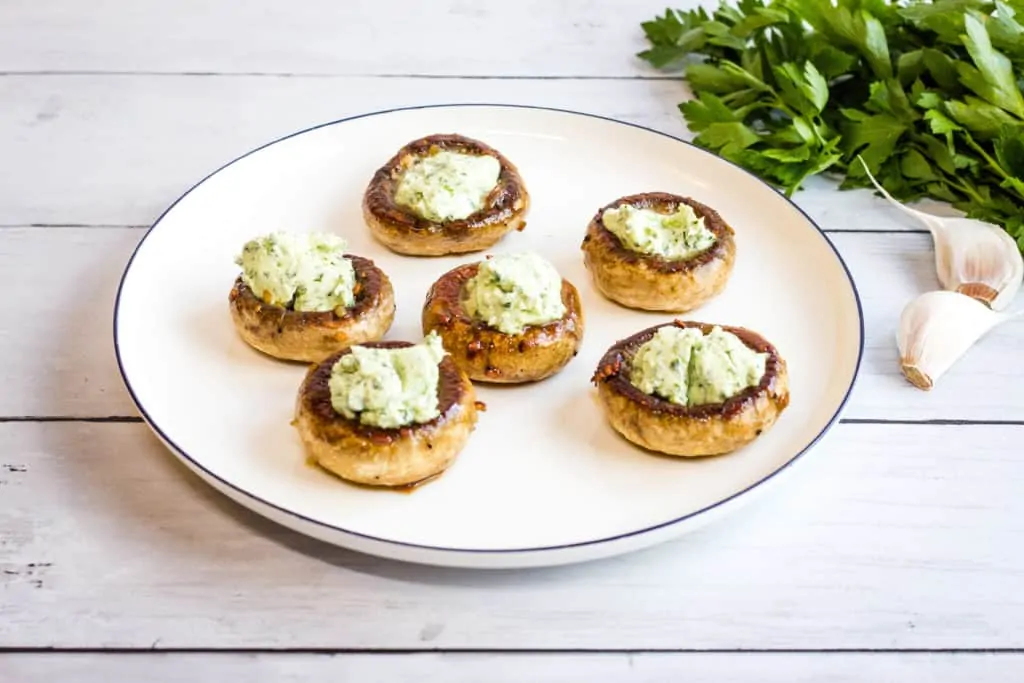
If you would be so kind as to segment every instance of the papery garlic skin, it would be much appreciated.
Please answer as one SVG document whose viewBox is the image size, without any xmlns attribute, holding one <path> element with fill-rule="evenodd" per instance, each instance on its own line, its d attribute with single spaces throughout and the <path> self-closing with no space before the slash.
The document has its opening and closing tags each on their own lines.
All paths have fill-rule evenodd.
<svg viewBox="0 0 1024 683">
<path fill-rule="evenodd" d="M 1010 317 L 992 310 L 978 300 L 957 292 L 941 290 L 923 294 L 912 300 L 903 310 L 897 334 L 901 371 L 913 385 L 928 391 L 972 345 L 994 327 Z"/>
<path fill-rule="evenodd" d="M 978 300 L 997 312 L 1006 309 L 1018 293 L 1024 280 L 1024 258 L 1016 242 L 1007 232 L 996 225 L 975 219 L 959 217 L 940 217 L 913 209 L 894 199 L 875 179 L 864 165 L 867 175 L 878 191 L 891 203 L 927 227 L 933 237 L 937 275 L 943 289 L 957 292 Z"/>
<path fill-rule="evenodd" d="M 945 289 L 956 291 L 981 301 L 997 311 L 1006 309 L 1020 290 L 1024 276 L 1024 260 L 1014 239 L 1002 229 L 978 220 L 963 218 L 929 219 L 942 220 L 944 225 L 932 229 L 933 238 L 936 244 L 936 260 L 940 281 Z M 944 248 L 939 250 L 940 242 Z"/>
</svg>

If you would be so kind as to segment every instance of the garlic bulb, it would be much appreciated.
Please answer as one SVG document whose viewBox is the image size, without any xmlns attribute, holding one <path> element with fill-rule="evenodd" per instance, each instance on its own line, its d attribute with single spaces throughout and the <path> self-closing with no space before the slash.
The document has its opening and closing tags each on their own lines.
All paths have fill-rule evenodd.
<svg viewBox="0 0 1024 683">
<path fill-rule="evenodd" d="M 897 335 L 901 371 L 911 383 L 920 389 L 929 390 L 940 377 L 978 340 L 997 325 L 1016 316 L 995 312 L 977 300 L 961 293 L 941 290 L 922 294 L 910 302 L 903 310 Z"/>
<path fill-rule="evenodd" d="M 958 217 L 941 217 L 911 209 L 893 198 L 876 180 L 864 164 L 866 173 L 874 185 L 888 201 L 926 226 L 933 238 L 938 279 L 944 289 L 958 292 L 978 300 L 995 310 L 1004 310 L 1017 294 L 1024 280 L 1024 258 L 1014 239 L 1004 230 L 997 226 L 980 220 Z"/>
</svg>

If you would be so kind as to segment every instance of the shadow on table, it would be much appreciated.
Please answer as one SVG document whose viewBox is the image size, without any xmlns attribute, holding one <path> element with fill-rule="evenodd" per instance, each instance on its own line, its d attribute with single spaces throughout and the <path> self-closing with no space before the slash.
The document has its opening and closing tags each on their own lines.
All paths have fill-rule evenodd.
<svg viewBox="0 0 1024 683">
<path fill-rule="evenodd" d="M 69 423 L 49 426 L 40 432 L 40 441 L 58 464 L 57 494 L 69 496 L 67 513 L 85 515 L 90 522 L 80 527 L 82 534 L 98 534 L 97 543 L 118 543 L 117 554 L 147 555 L 147 562 L 172 561 L 179 569 L 190 571 L 218 565 L 215 571 L 231 574 L 233 567 L 245 565 L 248 571 L 270 551 L 268 544 L 341 569 L 409 583 L 461 586 L 495 586 L 521 584 L 525 576 L 544 581 L 573 580 L 585 571 L 590 581 L 621 571 L 625 557 L 546 568 L 487 570 L 437 567 L 388 560 L 340 548 L 290 530 L 256 514 L 216 491 L 180 463 L 142 423 L 124 424 L 125 419 L 99 420 L 102 424 Z M 78 300 L 104 301 L 109 311 L 113 295 L 109 274 L 91 273 L 95 278 L 84 277 L 79 281 Z M 697 548 L 707 544 L 707 534 L 702 529 L 670 543 L 639 551 L 643 555 L 680 552 L 683 547 Z M 96 329 L 96 306 L 71 307 L 67 314 L 68 330 Z M 86 357 L 81 362 L 115 376 L 95 378 L 104 386 L 120 385 L 121 379 L 103 358 Z M 94 343 L 86 347 L 91 357 L 103 351 L 113 355 L 112 340 L 105 345 Z M 52 375 L 54 386 L 41 387 L 42 391 L 62 392 L 65 378 L 56 373 Z M 267 558 L 270 563 L 288 563 L 287 558 Z M 716 534 L 721 535 L 723 522 L 715 523 Z M 302 567 L 297 567 L 295 576 L 303 576 Z M 67 337 L 53 343 L 68 344 Z M 248 575 L 241 569 L 239 580 Z"/>
<path fill-rule="evenodd" d="M 189 487 L 204 503 L 239 526 L 239 533 L 255 534 L 281 548 L 342 569 L 403 582 L 435 585 L 481 587 L 521 584 L 526 577 L 535 578 L 539 581 L 572 580 L 584 571 L 592 581 L 601 572 L 615 573 L 620 563 L 639 554 L 678 553 L 681 546 L 690 544 L 696 546 L 704 542 L 704 530 L 699 530 L 677 540 L 619 557 L 613 557 L 602 560 L 550 567 L 503 569 L 477 569 L 424 565 L 378 557 L 336 546 L 289 529 L 265 518 L 219 493 L 167 453 L 169 467 L 177 475 L 188 481 Z M 155 444 L 163 447 L 155 437 L 147 435 Z"/>
<path fill-rule="evenodd" d="M 575 580 L 585 573 L 588 582 L 601 582 L 603 576 L 621 579 L 622 566 L 631 557 L 664 553 L 660 561 L 678 562 L 682 547 L 706 547 L 709 535 L 700 529 L 683 538 L 625 556 L 563 566 L 517 569 L 471 569 L 428 566 L 385 559 L 338 547 L 288 529 L 241 506 L 209 486 L 170 453 L 144 423 L 121 424 L 55 425 L 40 433 L 45 449 L 58 459 L 56 494 L 66 498 L 60 513 L 83 517 L 74 524 L 78 534 L 88 537 L 89 553 L 106 552 L 112 561 L 145 557 L 144 566 L 164 565 L 156 581 L 164 583 L 177 574 L 206 576 L 205 580 L 225 585 L 234 580 L 236 590 L 245 593 L 258 589 L 267 581 L 285 580 L 306 581 L 314 577 L 334 583 L 308 562 L 328 564 L 338 569 L 413 584 L 473 587 L 496 587 Z M 719 544 L 727 519 L 714 524 Z M 71 558 L 83 550 L 70 550 Z M 288 558 L 288 551 L 302 558 Z"/>
</svg>

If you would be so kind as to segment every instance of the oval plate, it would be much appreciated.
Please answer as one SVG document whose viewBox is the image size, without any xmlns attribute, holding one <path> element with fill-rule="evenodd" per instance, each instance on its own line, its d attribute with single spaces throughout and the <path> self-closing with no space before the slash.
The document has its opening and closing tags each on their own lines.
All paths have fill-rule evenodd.
<svg viewBox="0 0 1024 683">
<path fill-rule="evenodd" d="M 648 546 L 686 532 L 740 503 L 806 453 L 836 421 L 853 385 L 863 350 L 863 324 L 858 295 L 845 265 L 821 230 L 784 196 L 729 162 L 666 134 L 592 115 L 543 108 L 500 105 L 446 105 L 379 112 L 325 124 L 270 143 L 227 164 L 182 195 L 152 226 L 129 261 L 117 295 L 113 335 L 124 381 L 146 422 L 174 454 L 211 485 L 243 505 L 287 527 L 337 545 L 404 561 L 480 568 L 553 565 L 608 556 Z M 372 258 L 394 281 L 398 313 L 387 339 L 421 340 L 420 309 L 433 279 L 458 264 L 478 260 L 485 254 L 435 258 L 397 256 L 373 240 L 361 217 L 361 196 L 374 170 L 407 141 L 437 132 L 457 132 L 490 143 L 518 165 L 533 200 L 525 231 L 508 235 L 490 253 L 535 249 L 580 289 L 588 327 L 581 352 L 559 375 L 536 385 L 477 389 L 487 408 L 463 453 L 443 476 L 409 494 L 355 487 L 307 464 L 290 417 L 305 366 L 277 361 L 250 349 L 235 333 L 226 304 L 237 268 L 232 261 L 247 238 L 273 230 L 334 231 L 348 239 L 350 252 Z M 593 287 L 579 248 L 587 222 L 599 207 L 622 195 L 655 190 L 689 195 L 717 209 L 736 231 L 737 265 L 724 293 L 686 318 L 752 328 L 773 342 L 790 365 L 792 401 L 778 423 L 750 446 L 727 456 L 690 460 L 651 455 L 616 436 L 603 417 L 590 378 L 600 357 L 612 342 L 672 316 L 628 310 L 606 301 Z"/>
</svg>

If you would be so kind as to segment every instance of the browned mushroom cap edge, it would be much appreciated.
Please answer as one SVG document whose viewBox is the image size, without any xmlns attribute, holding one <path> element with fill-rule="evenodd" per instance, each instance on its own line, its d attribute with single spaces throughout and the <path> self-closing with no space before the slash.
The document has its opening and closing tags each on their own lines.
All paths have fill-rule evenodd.
<svg viewBox="0 0 1024 683">
<path fill-rule="evenodd" d="M 409 436 L 418 431 L 437 429 L 448 420 L 462 399 L 465 390 L 461 373 L 450 356 L 446 354 L 439 365 L 438 398 L 439 415 L 429 422 L 414 424 L 397 428 L 382 428 L 364 424 L 340 414 L 333 408 L 329 383 L 334 365 L 342 357 L 352 351 L 351 347 L 335 353 L 313 368 L 303 383 L 301 399 L 312 416 L 323 424 L 337 423 L 346 425 L 359 435 L 371 441 L 384 444 Z M 402 341 L 378 341 L 358 345 L 369 348 L 394 349 L 412 347 L 413 343 Z"/>
<path fill-rule="evenodd" d="M 455 134 L 435 134 L 415 140 L 405 145 L 375 172 L 367 188 L 364 198 L 365 208 L 378 219 L 388 223 L 395 228 L 457 235 L 481 227 L 510 220 L 522 207 L 527 192 L 516 166 L 497 150 L 478 140 Z M 463 219 L 439 222 L 424 218 L 395 202 L 394 197 L 401 172 L 405 167 L 404 160 L 409 157 L 423 157 L 441 150 L 496 157 L 501 167 L 497 183 L 486 199 L 484 208 Z"/>
<path fill-rule="evenodd" d="M 344 257 L 351 260 L 355 272 L 356 288 L 353 305 L 344 310 L 344 314 L 339 316 L 336 310 L 322 311 L 297 311 L 290 307 L 267 303 L 257 296 L 242 279 L 240 274 L 236 279 L 229 297 L 233 300 L 239 298 L 252 300 L 252 304 L 281 311 L 282 319 L 305 326 L 332 326 L 362 316 L 378 305 L 385 275 L 370 259 L 345 253 Z"/>
<path fill-rule="evenodd" d="M 575 329 L 579 318 L 578 297 L 574 295 L 574 287 L 566 280 L 562 278 L 561 298 L 566 310 L 561 318 L 543 324 L 527 326 L 520 334 L 507 334 L 469 315 L 462 304 L 462 293 L 467 282 L 479 272 L 480 261 L 459 266 L 445 273 L 433 284 L 428 292 L 425 305 L 440 304 L 439 318 L 441 326 L 449 326 L 456 320 L 482 333 L 519 340 L 519 351 L 523 352 L 534 346 L 559 337 L 566 331 Z"/>
<path fill-rule="evenodd" d="M 758 334 L 745 328 L 692 321 L 676 320 L 647 328 L 613 344 L 600 360 L 591 381 L 596 384 L 603 382 L 612 390 L 649 411 L 694 419 L 708 419 L 714 417 L 730 418 L 738 414 L 765 392 L 775 394 L 777 379 L 783 362 L 774 346 Z M 765 372 L 758 384 L 747 388 L 723 402 L 693 406 L 684 406 L 641 391 L 630 382 L 631 363 L 640 346 L 652 339 L 659 328 L 673 325 L 683 328 L 697 328 L 707 335 L 715 326 L 735 335 L 749 348 L 759 353 L 767 353 Z"/>
<path fill-rule="evenodd" d="M 718 258 L 724 258 L 734 232 L 716 210 L 692 198 L 663 192 L 647 192 L 621 197 L 599 209 L 592 218 L 591 225 L 596 229 L 588 233 L 584 240 L 594 239 L 601 240 L 621 259 L 631 263 L 644 262 L 653 270 L 664 273 L 672 273 L 693 270 Z M 715 235 L 715 242 L 707 249 L 686 259 L 669 259 L 659 256 L 640 253 L 625 246 L 620 239 L 605 226 L 603 219 L 604 212 L 627 204 L 643 210 L 674 211 L 682 204 L 690 206 L 698 217 L 703 217 L 707 229 Z"/>
</svg>

